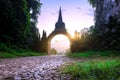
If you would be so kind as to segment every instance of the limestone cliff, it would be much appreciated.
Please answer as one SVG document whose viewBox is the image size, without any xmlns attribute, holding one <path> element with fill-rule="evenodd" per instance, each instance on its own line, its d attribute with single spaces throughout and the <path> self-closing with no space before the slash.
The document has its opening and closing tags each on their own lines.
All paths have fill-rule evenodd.
<svg viewBox="0 0 120 80">
<path fill-rule="evenodd" d="M 94 24 L 98 27 L 102 27 L 104 25 L 102 24 L 107 24 L 108 22 L 109 16 L 114 16 L 114 15 L 118 17 L 119 19 L 120 17 L 120 0 L 96 0 L 96 10 L 95 17 L 96 23 Z"/>
</svg>

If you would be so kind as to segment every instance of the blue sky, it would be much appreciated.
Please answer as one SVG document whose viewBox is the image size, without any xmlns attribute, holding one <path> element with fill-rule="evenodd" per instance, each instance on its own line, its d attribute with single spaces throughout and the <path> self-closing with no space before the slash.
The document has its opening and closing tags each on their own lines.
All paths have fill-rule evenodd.
<svg viewBox="0 0 120 80">
<path fill-rule="evenodd" d="M 62 11 L 63 21 L 65 22 L 66 28 L 69 33 L 73 35 L 75 30 L 79 31 L 84 28 L 89 27 L 94 24 L 94 15 L 92 7 L 91 7 L 87 1 L 88 0 L 41 0 L 41 1 L 43 4 L 41 8 L 41 15 L 39 17 L 37 27 L 39 28 L 40 34 L 42 34 L 42 30 L 43 30 L 47 31 L 47 35 L 48 35 L 54 30 L 55 26 L 55 24 L 58 18 L 58 14 L 59 8 L 61 5 Z"/>
</svg>

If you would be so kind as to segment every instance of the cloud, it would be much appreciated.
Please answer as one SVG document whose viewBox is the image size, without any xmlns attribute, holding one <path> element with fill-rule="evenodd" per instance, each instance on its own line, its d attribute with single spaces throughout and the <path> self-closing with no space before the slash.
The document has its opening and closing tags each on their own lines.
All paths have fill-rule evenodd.
<svg viewBox="0 0 120 80">
<path fill-rule="evenodd" d="M 80 7 L 76 7 L 77 10 L 81 11 L 81 8 Z"/>
</svg>

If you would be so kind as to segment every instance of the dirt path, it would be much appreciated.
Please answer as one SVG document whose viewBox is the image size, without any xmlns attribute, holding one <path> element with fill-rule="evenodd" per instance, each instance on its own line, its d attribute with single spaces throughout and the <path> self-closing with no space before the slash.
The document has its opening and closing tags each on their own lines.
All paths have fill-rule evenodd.
<svg viewBox="0 0 120 80">
<path fill-rule="evenodd" d="M 69 80 L 69 76 L 62 76 L 56 73 L 57 72 L 58 72 L 60 66 L 63 64 L 73 61 L 72 59 L 65 57 L 67 56 L 61 55 L 48 55 L 46 56 L 30 57 L 17 58 L 9 59 L 0 59 L 0 80 Z"/>
</svg>

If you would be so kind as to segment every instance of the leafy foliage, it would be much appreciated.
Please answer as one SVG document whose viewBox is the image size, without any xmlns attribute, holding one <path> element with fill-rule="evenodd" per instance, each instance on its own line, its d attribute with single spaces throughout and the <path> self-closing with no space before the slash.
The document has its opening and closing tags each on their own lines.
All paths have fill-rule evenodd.
<svg viewBox="0 0 120 80">
<path fill-rule="evenodd" d="M 32 22 L 36 23 L 37 22 L 38 14 L 40 14 L 40 10 L 42 3 L 40 3 L 40 0 L 26 0 L 28 4 L 27 7 L 28 5 L 28 11 L 29 11 L 31 16 Z"/>
<path fill-rule="evenodd" d="M 40 38 L 40 34 L 38 28 L 36 26 L 39 13 L 40 15 L 40 10 L 42 3 L 40 3 L 40 0 L 26 0 L 28 4 L 27 7 L 28 7 L 28 11 L 30 14 L 30 19 L 31 17 L 30 23 L 30 27 L 31 35 L 29 36 L 28 43 L 32 43 L 30 44 L 29 45 L 32 50 L 41 52 L 41 48 L 40 50 L 41 46 L 40 43 L 41 45 Z"/>
<path fill-rule="evenodd" d="M 120 40 L 119 36 L 120 34 L 120 26 L 119 28 L 120 25 L 119 18 L 118 18 L 115 16 L 110 16 L 109 19 L 108 24 L 104 24 L 104 27 L 98 28 L 96 28 L 96 31 L 99 33 L 93 33 L 96 34 L 96 38 L 100 41 L 98 42 L 101 42 L 101 44 L 98 43 L 98 44 L 95 45 L 99 45 L 99 49 L 106 50 L 112 50 L 110 49 L 115 50 L 120 50 L 120 42 L 119 44 Z"/>
<path fill-rule="evenodd" d="M 0 17 L 1 15 L 0 22 L 0 26 L 1 24 L 0 31 L 0 42 L 6 44 L 7 46 L 11 45 L 15 45 L 16 47 L 25 48 L 32 48 L 34 44 L 35 45 L 40 42 L 40 35 L 38 29 L 37 30 L 36 26 L 38 15 L 39 13 L 40 15 L 40 9 L 41 5 L 40 0 L 0 0 Z"/>
<path fill-rule="evenodd" d="M 96 38 L 94 34 L 93 34 L 95 31 L 93 26 L 89 27 L 91 28 L 84 28 L 83 31 L 82 29 L 80 33 L 78 32 L 76 32 L 80 34 L 76 34 L 78 35 L 74 34 L 76 35 L 73 41 L 71 47 L 71 51 L 74 52 L 78 52 L 90 50 L 94 49 L 95 51 L 96 47 L 95 49 L 96 42 Z M 78 37 L 77 38 L 77 36 L 78 36 Z"/>
<path fill-rule="evenodd" d="M 0 35 L 1 39 L 0 41 L 3 42 L 11 43 L 19 45 L 25 43 L 23 42 L 27 40 L 24 39 L 26 39 L 28 34 L 30 34 L 30 28 L 29 30 L 30 25 L 29 27 L 30 23 L 30 16 L 28 12 L 27 11 L 27 4 L 25 0 L 20 1 L 18 0 L 1 0 L 0 3 L 1 7 L 0 12 L 1 17 L 0 20 L 1 22 L 0 26 L 1 24 L 0 31 Z"/>
<path fill-rule="evenodd" d="M 92 6 L 94 9 L 96 6 L 96 4 L 97 0 L 88 0 L 88 1 Z"/>
</svg>

